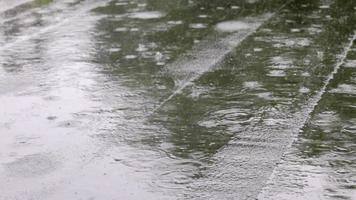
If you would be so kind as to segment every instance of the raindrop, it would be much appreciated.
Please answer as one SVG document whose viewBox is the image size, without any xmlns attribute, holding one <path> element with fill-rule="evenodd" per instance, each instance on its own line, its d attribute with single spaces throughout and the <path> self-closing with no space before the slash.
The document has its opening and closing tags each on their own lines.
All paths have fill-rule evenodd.
<svg viewBox="0 0 356 200">
<path fill-rule="evenodd" d="M 148 5 L 145 3 L 140 3 L 136 6 L 141 7 L 146 7 Z"/>
<path fill-rule="evenodd" d="M 196 23 L 194 24 L 190 24 L 189 27 L 195 29 L 199 29 L 206 28 L 206 25 L 201 23 Z"/>
<path fill-rule="evenodd" d="M 197 17 L 202 18 L 207 18 L 209 16 L 207 15 L 200 15 Z"/>
<path fill-rule="evenodd" d="M 119 27 L 114 30 L 117 32 L 124 32 L 128 31 L 128 28 L 124 27 Z"/>
<path fill-rule="evenodd" d="M 157 62 L 156 65 L 161 66 L 165 65 L 165 62 Z"/>
<path fill-rule="evenodd" d="M 321 9 L 329 9 L 331 7 L 328 5 L 323 5 L 318 7 Z"/>
<path fill-rule="evenodd" d="M 344 66 L 348 68 L 356 68 L 356 60 L 349 60 L 349 62 L 348 60 Z"/>
<path fill-rule="evenodd" d="M 117 6 L 123 6 L 128 5 L 128 2 L 118 2 L 114 4 Z"/>
<path fill-rule="evenodd" d="M 243 87 L 247 89 L 257 89 L 261 87 L 261 83 L 260 85 L 257 81 L 248 81 L 243 83 Z"/>
<path fill-rule="evenodd" d="M 267 76 L 274 77 L 282 77 L 286 76 L 285 72 L 282 70 L 271 70 L 267 75 Z"/>
<path fill-rule="evenodd" d="M 311 90 L 305 87 L 301 87 L 299 90 L 300 93 L 309 93 L 310 91 Z"/>
<path fill-rule="evenodd" d="M 148 12 L 141 12 L 131 13 L 129 16 L 129 18 L 138 19 L 154 19 L 163 17 L 164 15 L 163 13 L 156 11 L 150 11 Z"/>
<path fill-rule="evenodd" d="M 139 52 L 147 51 L 148 50 L 146 46 L 143 44 L 139 44 L 138 48 L 135 50 Z"/>
<path fill-rule="evenodd" d="M 307 72 L 303 72 L 301 75 L 301 76 L 306 77 L 310 77 L 310 74 Z"/>
<path fill-rule="evenodd" d="M 47 119 L 52 121 L 53 120 L 57 119 L 57 117 L 55 116 L 48 116 Z"/>
<path fill-rule="evenodd" d="M 128 59 L 134 59 L 138 57 L 135 55 L 126 55 L 125 58 Z"/>
<path fill-rule="evenodd" d="M 158 61 L 162 60 L 163 58 L 163 54 L 159 52 L 156 52 L 155 56 L 155 60 Z"/>
<path fill-rule="evenodd" d="M 118 52 L 122 49 L 118 48 L 111 48 L 107 50 L 110 52 Z"/>
<path fill-rule="evenodd" d="M 250 25 L 246 23 L 239 21 L 224 21 L 226 22 L 221 22 L 216 25 L 216 29 L 219 31 L 226 32 L 234 32 L 240 30 L 249 29 L 250 27 Z"/>
<path fill-rule="evenodd" d="M 131 28 L 130 30 L 131 32 L 135 32 L 139 31 L 139 28 Z"/>
<path fill-rule="evenodd" d="M 272 29 L 265 28 L 261 28 L 260 31 L 263 32 L 268 33 L 272 32 Z"/>
<path fill-rule="evenodd" d="M 171 25 L 178 25 L 183 24 L 183 21 L 168 21 L 167 23 Z"/>
</svg>

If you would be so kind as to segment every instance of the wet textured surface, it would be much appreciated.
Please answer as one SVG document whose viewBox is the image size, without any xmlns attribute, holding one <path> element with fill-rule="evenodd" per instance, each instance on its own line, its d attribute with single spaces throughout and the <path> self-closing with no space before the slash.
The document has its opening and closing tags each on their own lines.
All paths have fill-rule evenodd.
<svg viewBox="0 0 356 200">
<path fill-rule="evenodd" d="M 356 58 L 355 50 L 356 43 L 354 43 L 346 58 L 346 62 L 341 65 L 339 72 L 335 75 L 322 99 L 317 106 L 310 119 L 303 129 L 303 131 L 298 139 L 292 147 L 284 156 L 280 164 L 276 169 L 266 190 L 261 197 L 263 199 L 336 199 L 354 199 L 356 195 L 355 186 L 356 186 L 355 155 L 355 125 L 356 121 L 355 116 L 355 71 L 351 64 Z"/>
<path fill-rule="evenodd" d="M 89 0 L 16 0 L 12 1 L 0 0 L 0 199 L 233 199 L 352 199 L 356 196 L 355 145 L 356 46 L 355 42 L 356 14 L 356 2 L 337 0 L 284 1 L 280 0 L 209 1 L 203 0 L 105 0 L 101 1 Z"/>
</svg>

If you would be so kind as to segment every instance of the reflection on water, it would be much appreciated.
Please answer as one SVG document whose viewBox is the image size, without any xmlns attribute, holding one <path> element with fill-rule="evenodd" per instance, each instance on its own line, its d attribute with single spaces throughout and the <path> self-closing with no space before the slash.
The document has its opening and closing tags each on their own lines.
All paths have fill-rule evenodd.
<svg viewBox="0 0 356 200">
<path fill-rule="evenodd" d="M 0 199 L 29 198 L 44 199 L 255 199 L 258 195 L 262 199 L 316 199 L 320 197 L 350 199 L 355 195 L 354 144 L 355 118 L 354 114 L 355 76 L 355 44 L 349 52 L 343 52 L 356 28 L 355 2 L 338 0 L 308 0 L 286 2 L 281 0 L 231 0 L 217 1 L 195 0 L 73 0 L 59 1 L 37 0 L 15 0 L 10 3 L 0 0 L 0 83 L 0 134 L 0 185 Z M 349 56 L 334 77 L 330 76 L 344 53 Z"/>
</svg>

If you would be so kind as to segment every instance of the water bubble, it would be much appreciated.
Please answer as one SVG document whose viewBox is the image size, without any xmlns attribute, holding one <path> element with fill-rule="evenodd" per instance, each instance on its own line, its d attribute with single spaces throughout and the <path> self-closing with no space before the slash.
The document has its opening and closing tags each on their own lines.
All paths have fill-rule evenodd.
<svg viewBox="0 0 356 200">
<path fill-rule="evenodd" d="M 263 32 L 268 33 L 272 32 L 272 29 L 266 28 L 261 28 L 260 31 Z"/>
<path fill-rule="evenodd" d="M 305 87 L 301 87 L 299 90 L 300 93 L 309 93 L 310 91 L 310 89 Z"/>
<path fill-rule="evenodd" d="M 128 28 L 126 27 L 119 27 L 117 28 L 113 31 L 120 32 L 124 32 L 128 31 Z"/>
<path fill-rule="evenodd" d="M 317 55 L 318 59 L 323 60 L 324 58 L 324 52 L 320 51 L 317 51 Z"/>
<path fill-rule="evenodd" d="M 165 65 L 167 63 L 163 62 L 157 62 L 156 65 L 161 66 Z"/>
<path fill-rule="evenodd" d="M 47 119 L 52 121 L 53 120 L 57 119 L 57 116 L 48 116 Z"/>
<path fill-rule="evenodd" d="M 108 51 L 111 52 L 118 52 L 122 49 L 118 48 L 109 48 Z"/>
<path fill-rule="evenodd" d="M 257 89 L 261 87 L 261 84 L 256 81 L 248 81 L 243 83 L 243 87 L 247 89 Z"/>
<path fill-rule="evenodd" d="M 307 29 L 309 34 L 314 35 L 314 34 L 318 34 L 322 32 L 322 29 L 314 27 L 311 27 Z"/>
<path fill-rule="evenodd" d="M 289 30 L 293 33 L 297 33 L 301 32 L 301 30 L 297 28 L 294 28 Z"/>
<path fill-rule="evenodd" d="M 266 100 L 271 99 L 272 94 L 269 92 L 264 92 L 256 94 L 256 96 L 263 99 L 268 99 Z"/>
<path fill-rule="evenodd" d="M 187 184 L 191 182 L 191 179 L 189 177 L 182 175 L 174 177 L 173 181 L 174 181 L 175 184 Z"/>
<path fill-rule="evenodd" d="M 274 77 L 282 77 L 286 76 L 286 73 L 282 70 L 271 70 L 267 75 L 267 76 Z"/>
<path fill-rule="evenodd" d="M 118 2 L 114 4 L 117 6 L 123 6 L 128 5 L 128 2 Z"/>
<path fill-rule="evenodd" d="M 153 19 L 160 18 L 164 16 L 164 14 L 158 11 L 149 11 L 145 12 L 138 12 L 129 14 L 129 18 L 138 19 Z"/>
<path fill-rule="evenodd" d="M 139 31 L 139 28 L 131 28 L 130 30 L 131 32 L 135 32 Z"/>
<path fill-rule="evenodd" d="M 337 88 L 331 90 L 332 93 L 345 94 L 350 94 L 355 95 L 356 93 L 356 87 L 355 85 L 345 84 L 339 84 Z"/>
<path fill-rule="evenodd" d="M 148 5 L 145 3 L 140 3 L 136 5 L 139 7 L 146 7 Z"/>
<path fill-rule="evenodd" d="M 183 24 L 183 21 L 179 21 L 181 20 L 177 21 L 168 21 L 167 23 L 171 25 L 178 25 Z"/>
<path fill-rule="evenodd" d="M 199 23 L 193 23 L 195 24 L 190 24 L 189 27 L 195 29 L 200 29 L 208 27 L 205 25 L 207 24 Z"/>
<path fill-rule="evenodd" d="M 134 59 L 138 57 L 135 55 L 126 55 L 125 58 L 128 59 Z"/>
<path fill-rule="evenodd" d="M 303 72 L 301 75 L 301 76 L 306 77 L 310 77 L 310 73 L 307 72 Z"/>
<path fill-rule="evenodd" d="M 139 44 L 138 48 L 135 50 L 139 52 L 147 51 L 149 49 L 143 44 Z"/>
<path fill-rule="evenodd" d="M 207 15 L 198 15 L 199 18 L 207 18 L 209 16 Z"/>
<path fill-rule="evenodd" d="M 269 67 L 275 69 L 287 69 L 291 67 L 292 67 L 293 63 L 292 61 L 285 57 L 280 56 L 276 56 L 271 58 L 271 63 L 274 65 Z"/>
<path fill-rule="evenodd" d="M 246 29 L 250 29 L 251 27 L 251 25 L 250 24 L 239 21 L 224 21 L 226 22 L 221 22 L 216 25 L 216 29 L 219 31 L 224 32 L 233 32 Z"/>
<path fill-rule="evenodd" d="M 345 64 L 344 66 L 348 68 L 356 68 L 356 60 L 348 60 Z"/>
<path fill-rule="evenodd" d="M 299 46 L 306 47 L 306 46 L 310 46 L 310 42 L 311 43 L 309 39 L 305 38 L 302 39 L 297 42 L 298 47 Z"/>
<path fill-rule="evenodd" d="M 156 52 L 155 56 L 155 60 L 158 61 L 162 60 L 163 58 L 163 54 L 160 52 Z"/>
<path fill-rule="evenodd" d="M 321 9 L 329 9 L 331 7 L 328 5 L 323 5 L 318 7 Z"/>
</svg>

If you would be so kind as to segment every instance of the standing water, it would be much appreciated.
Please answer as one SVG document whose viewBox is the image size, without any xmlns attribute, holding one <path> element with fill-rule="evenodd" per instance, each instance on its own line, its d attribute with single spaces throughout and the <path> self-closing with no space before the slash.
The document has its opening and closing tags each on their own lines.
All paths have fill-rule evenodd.
<svg viewBox="0 0 356 200">
<path fill-rule="evenodd" d="M 116 199 L 131 200 L 148 199 L 354 199 L 356 195 L 355 125 L 356 70 L 356 2 L 339 0 L 225 0 L 217 1 L 195 0 L 0 0 L 0 200 L 25 199 Z"/>
</svg>

